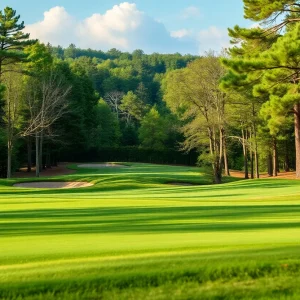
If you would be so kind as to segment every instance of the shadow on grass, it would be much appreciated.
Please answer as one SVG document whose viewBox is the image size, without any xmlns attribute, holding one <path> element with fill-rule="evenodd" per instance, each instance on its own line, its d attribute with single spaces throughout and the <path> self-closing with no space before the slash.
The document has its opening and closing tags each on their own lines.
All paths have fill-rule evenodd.
<svg viewBox="0 0 300 300">
<path fill-rule="evenodd" d="M 63 234 L 115 233 L 146 233 L 159 232 L 163 233 L 188 232 L 229 231 L 293 228 L 300 228 L 300 221 L 286 221 L 287 215 L 296 217 L 300 215 L 300 205 L 278 205 L 274 206 L 241 206 L 237 207 L 227 206 L 175 207 L 145 208 L 130 207 L 128 208 L 120 208 L 112 207 L 106 208 L 72 209 L 46 209 L 19 211 L 0 212 L 0 221 L 1 223 L 0 236 L 42 235 Z M 256 218 L 256 222 L 251 222 L 251 218 Z M 214 221 L 217 217 L 218 222 Z"/>
<path fill-rule="evenodd" d="M 17 182 L 6 182 L 2 183 L 2 187 L 4 186 L 9 189 L 0 190 L 0 196 L 29 196 L 42 195 L 44 196 L 56 194 L 79 195 L 89 193 L 91 194 L 112 191 L 117 192 L 147 189 L 147 195 L 160 193 L 163 194 L 169 193 L 169 197 L 179 198 L 175 196 L 180 193 L 193 192 L 199 193 L 198 198 L 201 198 L 201 192 L 205 192 L 209 191 L 212 195 L 204 195 L 209 198 L 225 196 L 229 197 L 231 194 L 236 196 L 238 195 L 242 196 L 246 190 L 251 197 L 252 190 L 264 189 L 263 190 L 267 189 L 271 192 L 265 195 L 271 194 L 272 190 L 293 187 L 300 187 L 300 182 L 295 180 L 262 180 L 244 181 L 232 182 L 220 185 L 207 185 L 207 181 L 204 179 L 195 180 L 193 175 L 191 180 L 188 176 L 181 176 L 179 179 L 175 176 L 152 176 L 148 175 L 144 177 L 140 174 L 133 176 L 128 176 L 124 177 L 118 176 L 108 177 L 88 176 L 84 177 L 74 176 L 69 177 L 63 180 L 51 178 L 50 180 L 45 178 L 37 181 L 78 181 L 91 182 L 96 185 L 88 188 L 72 189 L 43 189 L 31 190 L 27 189 L 13 188 L 12 185 Z M 181 182 L 189 182 L 196 185 L 190 186 L 172 186 L 165 184 L 172 181 Z M 19 182 L 27 182 L 24 180 Z M 185 194 L 184 198 L 188 198 Z M 197 196 L 192 197 L 197 198 Z"/>
</svg>

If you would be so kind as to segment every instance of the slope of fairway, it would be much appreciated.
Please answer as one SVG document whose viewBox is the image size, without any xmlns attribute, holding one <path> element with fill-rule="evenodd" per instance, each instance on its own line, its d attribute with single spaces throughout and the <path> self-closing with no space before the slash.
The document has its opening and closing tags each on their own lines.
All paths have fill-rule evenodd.
<svg viewBox="0 0 300 300">
<path fill-rule="evenodd" d="M 300 244 L 300 182 L 293 180 L 269 180 L 238 181 L 226 179 L 227 183 L 220 185 L 208 185 L 211 179 L 204 170 L 196 168 L 139 164 L 132 164 L 125 168 L 98 168 L 87 169 L 71 166 L 79 171 L 69 176 L 46 179 L 54 181 L 69 181 L 92 182 L 93 186 L 81 189 L 52 190 L 19 189 L 12 187 L 18 180 L 0 180 L 0 299 L 200 299 L 300 299 Z M 198 184 L 191 186 L 176 186 L 167 184 L 173 182 Z"/>
</svg>

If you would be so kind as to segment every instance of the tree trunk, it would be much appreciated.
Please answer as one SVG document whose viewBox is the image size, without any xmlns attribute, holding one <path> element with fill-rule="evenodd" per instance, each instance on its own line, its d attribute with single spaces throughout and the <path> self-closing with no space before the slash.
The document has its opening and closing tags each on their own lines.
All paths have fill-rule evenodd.
<svg viewBox="0 0 300 300">
<path fill-rule="evenodd" d="M 268 171 L 268 175 L 271 177 L 273 176 L 273 163 L 272 156 L 273 155 L 269 154 L 267 160 Z"/>
<path fill-rule="evenodd" d="M 11 112 L 10 107 L 11 109 L 10 102 L 8 99 L 8 108 L 7 117 L 8 121 L 7 126 L 7 178 L 11 178 L 11 169 L 12 151 L 12 127 Z M 10 99 L 9 95 L 8 98 L 9 99 Z"/>
<path fill-rule="evenodd" d="M 219 128 L 219 145 L 217 145 L 217 139 L 215 135 L 216 144 L 216 148 L 215 149 L 216 153 L 215 158 L 216 156 L 216 168 L 215 181 L 218 185 L 219 184 L 222 182 L 222 172 L 224 160 L 223 161 L 224 147 L 224 130 L 223 128 Z M 217 147 L 218 146 L 220 147 Z"/>
<path fill-rule="evenodd" d="M 255 175 L 258 180 L 260 177 L 259 167 L 259 163 L 258 150 L 256 149 L 254 154 L 255 160 L 255 173 L 256 171 Z"/>
<path fill-rule="evenodd" d="M 250 153 L 250 165 L 251 179 L 254 179 L 254 154 L 252 150 Z"/>
<path fill-rule="evenodd" d="M 28 136 L 27 139 L 27 172 L 31 172 L 32 166 L 32 140 L 30 136 Z"/>
<path fill-rule="evenodd" d="M 220 167 L 222 162 L 220 155 L 221 156 L 220 152 L 218 156 L 216 152 L 220 151 L 221 148 L 223 152 L 223 147 L 221 142 L 220 142 L 219 149 L 218 148 L 217 144 L 215 131 L 210 128 L 208 130 L 209 134 L 210 148 L 210 154 L 214 157 L 214 161 L 212 162 L 213 176 L 214 180 L 213 178 L 215 184 L 220 184 L 222 180 L 222 167 Z M 220 131 L 220 140 L 221 141 L 222 135 Z"/>
<path fill-rule="evenodd" d="M 289 155 L 288 146 L 288 142 L 289 141 L 285 140 L 285 162 L 284 164 L 285 172 L 290 172 L 290 162 Z"/>
<path fill-rule="evenodd" d="M 39 142 L 39 171 L 42 172 L 43 168 L 43 132 L 40 133 Z"/>
<path fill-rule="evenodd" d="M 39 149 L 39 138 L 38 133 L 35 134 L 36 146 L 36 177 L 39 177 L 40 175 L 40 164 Z"/>
<path fill-rule="evenodd" d="M 230 176 L 230 172 L 228 164 L 227 148 L 226 137 L 224 137 L 224 138 L 223 146 L 224 150 L 224 162 L 225 174 L 226 176 Z"/>
<path fill-rule="evenodd" d="M 296 103 L 298 104 L 295 104 L 294 108 L 295 114 L 294 112 L 295 123 L 294 121 L 295 137 L 296 156 L 296 178 L 300 178 L 300 103 Z"/>
<path fill-rule="evenodd" d="M 9 139 L 7 146 L 7 177 L 8 179 L 11 178 L 12 174 L 12 143 Z"/>
<path fill-rule="evenodd" d="M 255 168 L 255 176 L 257 179 L 260 178 L 259 167 L 259 158 L 258 153 L 257 136 L 256 125 L 254 122 L 253 128 L 254 144 L 254 152 Z M 254 113 L 253 115 L 255 115 Z"/>
<path fill-rule="evenodd" d="M 278 173 L 278 158 L 277 147 L 277 143 L 276 138 L 273 138 L 273 176 L 276 177 L 277 177 Z"/>
<path fill-rule="evenodd" d="M 251 144 L 249 154 L 250 152 L 250 175 L 251 179 L 254 179 L 254 158 L 253 143 L 253 139 L 252 130 L 250 130 L 250 140 Z"/>
<path fill-rule="evenodd" d="M 214 183 L 217 184 L 221 184 L 222 182 L 222 171 L 218 163 L 215 163 L 214 168 Z"/>
<path fill-rule="evenodd" d="M 249 179 L 248 166 L 248 157 L 246 141 L 246 136 L 244 132 L 244 130 L 242 130 L 243 151 L 244 159 L 244 165 L 245 179 Z"/>
</svg>

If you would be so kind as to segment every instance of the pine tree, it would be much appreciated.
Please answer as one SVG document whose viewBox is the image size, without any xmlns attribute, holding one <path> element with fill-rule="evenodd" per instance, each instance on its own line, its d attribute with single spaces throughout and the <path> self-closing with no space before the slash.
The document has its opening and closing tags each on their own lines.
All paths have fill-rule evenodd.
<svg viewBox="0 0 300 300">
<path fill-rule="evenodd" d="M 244 4 L 245 18 L 255 21 L 262 21 L 268 26 L 267 31 L 272 32 L 276 32 L 284 27 L 289 24 L 300 21 L 300 16 L 299 18 L 300 10 L 300 4 L 298 0 L 244 0 Z M 275 21 L 280 20 L 279 23 Z"/>
<path fill-rule="evenodd" d="M 25 46 L 33 44 L 37 41 L 33 40 L 29 40 L 29 35 L 22 32 L 25 27 L 23 22 L 19 23 L 20 16 L 16 15 L 16 11 L 9 7 L 5 7 L 4 11 L 0 11 L 0 78 L 3 73 L 10 71 L 8 66 L 17 62 L 22 62 L 26 60 L 26 55 L 23 50 Z"/>
<path fill-rule="evenodd" d="M 20 78 L 12 78 L 12 72 L 17 72 L 19 73 L 23 70 L 17 64 L 27 61 L 27 55 L 24 51 L 26 46 L 34 44 L 36 40 L 29 40 L 29 35 L 22 32 L 25 27 L 23 22 L 19 23 L 20 16 L 16 15 L 16 11 L 9 7 L 5 7 L 4 11 L 0 11 L 0 98 L 1 119 L 3 118 L 7 131 L 7 145 L 8 159 L 7 176 L 11 177 L 11 161 L 15 127 L 19 116 L 20 107 L 16 107 L 19 105 L 19 100 L 20 88 L 19 84 L 21 80 Z M 4 93 L 1 93 L 4 91 L 3 83 L 6 83 L 7 88 L 5 100 L 3 100 Z M 7 75 L 3 81 L 3 74 Z M 8 82 L 6 78 L 10 78 Z"/>
<path fill-rule="evenodd" d="M 260 21 L 262 28 L 253 30 L 241 29 L 237 27 L 229 32 L 234 39 L 238 42 L 237 37 L 244 37 L 244 42 L 240 48 L 236 47 L 231 51 L 232 59 L 222 61 L 230 68 L 233 75 L 229 84 L 236 83 L 242 85 L 250 84 L 253 90 L 254 96 L 259 97 L 266 100 L 269 107 L 271 121 L 268 121 L 269 129 L 274 131 L 275 120 L 281 117 L 288 117 L 289 113 L 294 113 L 295 123 L 296 163 L 296 176 L 300 179 L 300 95 L 298 86 L 300 81 L 299 75 L 300 69 L 300 5 L 299 1 L 281 0 L 276 1 L 270 0 L 244 0 L 245 8 L 245 17 L 254 21 Z M 253 46 L 251 50 L 249 44 Z M 240 56 L 236 55 L 240 52 Z M 282 29 L 286 31 L 279 31 Z"/>
</svg>

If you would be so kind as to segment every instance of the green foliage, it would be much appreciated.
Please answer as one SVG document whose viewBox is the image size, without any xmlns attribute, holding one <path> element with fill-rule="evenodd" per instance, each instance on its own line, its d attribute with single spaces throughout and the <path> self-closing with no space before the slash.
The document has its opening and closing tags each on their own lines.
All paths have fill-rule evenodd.
<svg viewBox="0 0 300 300">
<path fill-rule="evenodd" d="M 71 69 L 68 63 L 60 61 L 56 63 L 56 68 L 61 72 L 65 79 L 67 84 L 69 84 L 73 87 L 69 96 L 69 104 L 67 112 L 62 117 L 55 127 L 57 131 L 61 132 L 61 137 L 59 141 L 61 151 L 74 151 L 75 153 L 83 149 L 87 149 L 93 145 L 95 135 L 95 131 L 98 126 L 97 109 L 98 100 L 91 80 L 86 74 L 82 73 L 75 68 Z"/>
<path fill-rule="evenodd" d="M 91 147 L 102 148 L 112 147 L 116 147 L 119 145 L 120 135 L 119 123 L 116 117 L 110 109 L 106 102 L 102 98 L 98 104 L 95 108 L 95 115 L 94 120 L 96 127 L 92 129 L 91 139 L 92 143 L 91 142 Z"/>
<path fill-rule="evenodd" d="M 143 147 L 153 149 L 160 150 L 165 148 L 165 143 L 168 138 L 166 127 L 166 121 L 160 114 L 157 108 L 153 107 L 144 117 L 141 122 L 141 126 L 139 130 L 139 138 Z"/>
<path fill-rule="evenodd" d="M 224 78 L 223 87 L 230 87 L 245 86 L 246 82 L 251 83 L 253 90 L 253 95 L 259 99 L 263 99 L 265 103 L 262 107 L 261 115 L 268 125 L 271 135 L 277 135 L 285 125 L 290 116 L 293 107 L 300 99 L 298 91 L 298 87 L 295 83 L 294 79 L 298 76 L 298 71 L 300 52 L 299 53 L 300 46 L 299 42 L 300 32 L 300 24 L 296 24 L 293 29 L 281 37 L 277 38 L 268 49 L 259 53 L 249 53 L 241 58 L 228 59 L 223 61 L 237 76 L 233 74 Z"/>
<path fill-rule="evenodd" d="M 138 125 L 134 122 L 121 122 L 121 145 L 126 146 L 134 146 L 139 145 L 138 132 Z"/>
<path fill-rule="evenodd" d="M 70 44 L 69 47 L 64 50 L 64 56 L 66 59 L 70 58 L 75 59 L 77 55 L 76 54 L 76 46 L 74 44 Z"/>
<path fill-rule="evenodd" d="M 53 58 L 49 50 L 45 45 L 38 42 L 34 44 L 29 46 L 28 46 L 24 49 L 24 53 L 26 54 L 28 61 L 26 65 L 26 71 L 30 74 L 34 76 L 37 76 L 50 71 L 53 65 Z"/>
<path fill-rule="evenodd" d="M 155 53 L 148 55 L 139 49 L 130 53 L 112 49 L 106 52 L 99 50 L 81 49 L 72 44 L 65 49 L 60 46 L 54 47 L 50 44 L 44 45 L 38 42 L 28 40 L 29 35 L 22 33 L 25 23 L 19 23 L 19 17 L 13 9 L 6 8 L 0 17 L 4 19 L 10 18 L 11 22 L 6 24 L 0 20 L 0 33 L 3 32 L 2 40 L 6 37 L 11 55 L 16 54 L 16 58 L 13 62 L 27 62 L 22 67 L 23 72 L 28 75 L 23 82 L 28 84 L 30 76 L 39 77 L 50 72 L 55 72 L 59 73 L 65 85 L 73 87 L 68 99 L 68 108 L 60 120 L 54 123 L 49 133 L 49 138 L 45 138 L 46 148 L 52 148 L 54 153 L 69 153 L 74 152 L 75 155 L 93 149 L 121 146 L 138 146 L 143 144 L 139 142 L 139 134 L 143 119 L 153 106 L 157 105 L 164 116 L 159 118 L 159 124 L 166 129 L 166 133 L 162 132 L 153 137 L 151 142 L 146 142 L 147 138 L 141 134 L 144 142 L 143 146 L 158 149 L 176 149 L 178 142 L 183 139 L 179 133 L 177 120 L 164 107 L 162 100 L 161 83 L 164 76 L 167 71 L 186 67 L 188 63 L 196 59 L 196 56 L 176 54 L 163 54 Z M 122 101 L 119 121 L 104 103 L 98 103 L 98 99 L 114 91 L 118 91 L 125 95 Z M 24 107 L 22 119 L 24 128 L 29 117 L 29 110 Z M 10 43 L 13 37 L 17 39 L 14 43 Z M 9 25 L 10 31 L 4 29 Z M 7 32 L 12 35 L 4 37 Z M 142 128 L 142 133 L 146 129 Z"/>
<path fill-rule="evenodd" d="M 222 60 L 223 64 L 229 69 L 229 73 L 224 77 L 221 85 L 226 91 L 234 90 L 246 96 L 247 100 L 255 106 L 258 113 L 252 122 L 251 132 L 258 129 L 255 143 L 260 153 L 261 161 L 269 161 L 269 156 L 281 151 L 280 146 L 276 147 L 276 142 L 292 138 L 293 117 L 297 117 L 293 108 L 299 101 L 299 56 L 299 21 L 300 11 L 298 1 L 244 0 L 245 8 L 245 17 L 254 21 L 261 21 L 260 28 L 247 29 L 236 26 L 228 31 L 234 45 L 229 51 L 230 57 Z M 289 161 L 287 148 L 284 160 Z M 300 149 L 296 146 L 296 153 L 300 153 Z M 297 170 L 300 166 L 297 159 Z M 300 130 L 295 126 L 295 131 Z M 277 159 L 273 158 L 273 164 Z M 261 169 L 265 169 L 263 164 Z M 289 131 L 289 137 L 286 136 Z"/>
<path fill-rule="evenodd" d="M 16 11 L 9 7 L 5 7 L 4 11 L 0 11 L 0 40 L 1 44 L 0 49 L 0 76 L 3 72 L 3 66 L 5 65 L 12 64 L 18 62 L 25 61 L 26 57 L 23 51 L 25 46 L 31 45 L 37 41 L 29 40 L 29 34 L 25 34 L 21 31 L 25 28 L 24 22 L 19 23 L 20 16 L 16 15 Z"/>
<path fill-rule="evenodd" d="M 275 0 L 277 1 L 271 0 L 244 0 L 245 18 L 250 19 L 256 21 L 260 21 L 277 18 L 281 15 L 285 16 L 284 15 L 296 12 L 298 13 L 300 12 L 299 8 L 299 4 L 297 0 Z"/>
<path fill-rule="evenodd" d="M 130 91 L 123 97 L 121 107 L 120 105 L 121 110 L 125 111 L 126 112 L 137 120 L 141 120 L 145 114 L 148 109 L 147 105 L 135 94 L 131 91 Z"/>
</svg>

